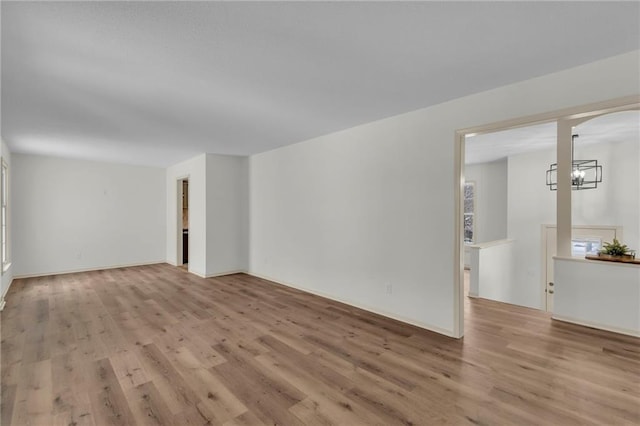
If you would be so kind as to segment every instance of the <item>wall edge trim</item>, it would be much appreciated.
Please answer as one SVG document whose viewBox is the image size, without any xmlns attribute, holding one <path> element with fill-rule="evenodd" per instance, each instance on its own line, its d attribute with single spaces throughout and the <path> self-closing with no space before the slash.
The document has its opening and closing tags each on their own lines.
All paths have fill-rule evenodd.
<svg viewBox="0 0 640 426">
<path fill-rule="evenodd" d="M 448 330 L 428 324 L 419 322 L 400 316 L 348 300 L 335 297 L 328 294 L 310 290 L 309 289 L 288 283 L 266 276 L 253 272 L 247 272 L 245 274 L 258 278 L 269 281 L 305 292 L 314 295 L 337 302 L 341 303 L 360 309 L 407 324 L 414 326 L 452 338 L 457 339 L 452 330 Z"/>
<path fill-rule="evenodd" d="M 621 328 L 600 323 L 596 322 L 586 321 L 565 316 L 554 315 L 552 317 L 553 320 L 565 322 L 573 324 L 606 331 L 636 337 L 640 337 L 640 329 L 636 330 Z"/>
<path fill-rule="evenodd" d="M 239 270 L 233 270 L 225 272 L 220 273 L 208 274 L 204 277 L 209 278 L 218 277 L 223 276 L 237 274 L 248 274 L 247 270 L 241 269 L 237 269 Z"/>
<path fill-rule="evenodd" d="M 1 302 L 0 303 L 2 303 L 2 307 L 0 307 L 0 311 L 1 311 L 3 306 L 4 306 L 4 301 L 7 294 L 15 278 L 15 277 L 12 276 L 12 277 L 4 292 L 0 297 Z"/>
<path fill-rule="evenodd" d="M 21 279 L 41 277 L 61 275 L 71 274 L 76 273 L 96 271 L 113 269 L 131 267 L 143 266 L 161 264 L 169 263 L 165 260 L 157 260 L 159 261 L 154 261 L 135 263 L 104 266 L 98 266 L 94 267 L 77 269 L 73 270 L 57 271 L 42 273 L 30 274 L 14 275 L 13 279 Z"/>
<path fill-rule="evenodd" d="M 191 271 L 187 271 L 201 278 L 207 279 L 208 278 L 212 278 L 230 275 L 237 274 L 245 274 L 250 275 L 247 271 L 242 269 L 237 269 L 239 270 L 233 270 L 222 272 L 210 274 L 201 274 L 197 272 Z"/>
</svg>

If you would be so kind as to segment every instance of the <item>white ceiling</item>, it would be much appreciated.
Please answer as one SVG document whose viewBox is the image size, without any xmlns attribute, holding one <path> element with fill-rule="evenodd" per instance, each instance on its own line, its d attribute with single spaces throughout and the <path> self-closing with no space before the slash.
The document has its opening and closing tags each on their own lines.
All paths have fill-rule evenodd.
<svg viewBox="0 0 640 426">
<path fill-rule="evenodd" d="M 512 156 L 537 151 L 556 148 L 557 130 L 555 122 L 466 137 L 465 146 L 465 163 L 468 165 L 496 161 Z M 578 134 L 578 138 L 575 142 L 576 146 L 627 141 L 636 141 L 640 144 L 640 111 L 623 111 L 594 118 L 579 125 L 574 128 L 574 134 Z"/>
<path fill-rule="evenodd" d="M 2 2 L 2 136 L 13 151 L 161 166 L 167 166 L 203 152 L 244 155 L 253 154 L 379 119 L 640 48 L 639 2 L 158 2 Z"/>
</svg>

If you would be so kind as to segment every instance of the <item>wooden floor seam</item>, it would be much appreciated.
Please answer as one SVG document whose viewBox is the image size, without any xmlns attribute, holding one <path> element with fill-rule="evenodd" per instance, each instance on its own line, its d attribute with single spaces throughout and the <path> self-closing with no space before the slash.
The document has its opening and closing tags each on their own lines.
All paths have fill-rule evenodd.
<svg viewBox="0 0 640 426">
<path fill-rule="evenodd" d="M 167 264 L 151 265 L 14 280 L 1 315 L 1 425 L 230 425 L 435 425 L 439 424 L 582 425 L 640 424 L 640 339 L 552 320 L 546 312 L 478 299 L 465 300 L 465 338 L 457 340 L 331 300 L 245 274 L 203 279 Z"/>
</svg>

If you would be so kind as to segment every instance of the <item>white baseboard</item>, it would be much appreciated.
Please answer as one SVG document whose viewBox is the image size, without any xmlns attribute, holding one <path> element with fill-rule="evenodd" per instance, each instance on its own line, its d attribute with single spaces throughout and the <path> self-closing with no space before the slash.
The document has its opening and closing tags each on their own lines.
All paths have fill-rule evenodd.
<svg viewBox="0 0 640 426">
<path fill-rule="evenodd" d="M 166 260 L 161 260 L 159 261 L 155 261 L 140 263 L 125 264 L 119 265 L 102 266 L 72 270 L 58 271 L 54 272 L 31 274 L 27 274 L 14 276 L 13 278 L 16 279 L 34 278 L 39 277 L 61 275 L 84 272 L 89 272 L 94 271 L 114 269 L 121 268 L 152 265 L 167 263 Z"/>
<path fill-rule="evenodd" d="M 328 294 L 311 290 L 288 283 L 283 282 L 273 278 L 250 272 L 243 270 L 232 270 L 224 272 L 204 275 L 194 271 L 187 271 L 201 278 L 210 278 L 241 273 L 270 281 L 311 294 L 341 303 L 373 313 L 443 335 L 450 337 L 455 338 L 451 330 L 447 330 L 439 327 L 415 321 L 411 319 L 400 316 L 348 300 L 339 298 Z M 113 269 L 127 267 L 151 265 L 165 263 L 176 266 L 165 260 L 154 262 L 120 265 L 55 272 L 15 276 L 14 279 L 32 278 L 36 277 L 57 275 Z M 4 305 L 4 299 L 2 299 L 0 311 Z"/>
<path fill-rule="evenodd" d="M 194 271 L 187 271 L 199 277 L 204 278 L 211 278 L 229 275 L 241 273 L 248 274 L 246 270 L 231 270 L 231 271 L 209 274 L 204 275 Z"/>
<path fill-rule="evenodd" d="M 8 292 L 14 280 L 14 278 L 13 276 L 7 287 L 4 291 L 0 297 L 0 312 L 3 310 L 6 304 L 6 300 L 5 299 Z"/>
<path fill-rule="evenodd" d="M 339 298 L 323 293 L 311 290 L 288 283 L 283 282 L 276 279 L 251 272 L 244 272 L 248 275 L 258 278 L 270 281 L 314 295 L 338 302 L 392 319 L 411 325 L 449 337 L 456 338 L 451 330 L 447 330 L 439 327 L 419 322 L 400 316 L 348 300 Z"/>
<path fill-rule="evenodd" d="M 224 276 L 229 275 L 242 273 L 247 274 L 247 271 L 245 270 L 232 270 L 230 271 L 229 271 L 221 273 L 208 274 L 204 277 L 206 278 L 210 278 Z"/>
<path fill-rule="evenodd" d="M 551 319 L 565 322 L 588 327 L 608 331 L 631 336 L 636 337 L 640 337 L 640 330 L 636 330 L 626 329 L 608 325 L 572 318 L 571 317 L 559 316 L 554 314 Z"/>
<path fill-rule="evenodd" d="M 2 295 L 0 297 L 2 301 L 4 301 L 7 294 L 15 278 L 16 277 L 12 277 L 12 278 L 7 287 L 4 291 Z"/>
</svg>

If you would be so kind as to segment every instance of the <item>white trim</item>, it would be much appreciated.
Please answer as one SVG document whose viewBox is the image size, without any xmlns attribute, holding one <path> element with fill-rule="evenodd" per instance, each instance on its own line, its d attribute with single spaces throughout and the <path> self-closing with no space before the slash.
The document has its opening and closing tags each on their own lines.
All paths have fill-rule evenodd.
<svg viewBox="0 0 640 426">
<path fill-rule="evenodd" d="M 288 283 L 283 282 L 266 276 L 250 272 L 246 272 L 245 274 L 258 278 L 276 283 L 288 287 L 292 288 L 317 296 L 341 303 L 379 315 L 417 327 L 453 338 L 456 338 L 451 330 L 447 330 L 442 328 L 419 322 L 387 312 L 368 306 L 356 303 L 350 300 L 338 298 L 324 293 L 311 290 Z"/>
<path fill-rule="evenodd" d="M 541 229 L 541 244 L 540 251 L 541 249 L 540 260 L 540 269 L 541 273 L 540 278 L 540 305 L 545 312 L 550 312 L 547 305 L 547 295 L 546 293 L 548 277 L 547 276 L 547 249 L 548 239 L 547 237 L 548 231 L 551 226 L 556 227 L 556 225 L 550 225 L 542 224 Z"/>
<path fill-rule="evenodd" d="M 15 279 L 20 279 L 42 277 L 48 276 L 63 275 L 75 273 L 87 272 L 122 268 L 142 266 L 161 264 L 168 263 L 166 260 L 155 261 L 138 263 L 116 265 L 104 266 L 99 266 L 88 268 L 84 268 L 73 270 L 60 271 L 43 273 L 31 274 L 17 275 L 12 278 Z"/>
<path fill-rule="evenodd" d="M 10 197 L 9 182 L 9 165 L 2 157 L 0 160 L 3 178 L 0 183 L 2 187 L 0 190 L 0 208 L 6 209 L 5 214 L 4 223 L 0 225 L 4 225 L 5 231 L 4 240 L 0 241 L 5 247 L 6 253 L 6 258 L 2 260 L 2 268 L 0 275 L 4 275 L 11 266 L 11 254 L 9 240 L 10 242 L 10 208 L 9 195 Z"/>
<path fill-rule="evenodd" d="M 627 335 L 635 337 L 640 337 L 640 331 L 620 328 L 602 324 L 600 323 L 581 320 L 576 319 L 569 317 L 554 315 L 553 314 L 552 319 L 555 320 L 565 322 L 596 329 Z"/>
<path fill-rule="evenodd" d="M 12 278 L 8 285 L 3 294 L 2 294 L 0 299 L 4 302 L 4 300 L 15 278 L 13 276 Z"/>
<path fill-rule="evenodd" d="M 465 135 L 469 132 L 459 131 L 455 131 L 454 148 L 454 223 L 453 278 L 453 330 L 452 335 L 457 338 L 462 338 L 464 334 L 464 269 L 465 265 L 464 220 L 464 189 L 463 184 L 465 181 Z"/>
<path fill-rule="evenodd" d="M 224 272 L 219 273 L 207 274 L 202 274 L 192 271 L 187 271 L 201 278 L 207 279 L 208 278 L 212 278 L 230 275 L 235 274 L 244 274 L 251 275 L 245 270 L 233 270 Z"/>
<path fill-rule="evenodd" d="M 6 304 L 6 302 L 5 298 L 14 280 L 13 276 L 7 287 L 2 295 L 0 299 L 0 312 L 3 310 Z"/>
<path fill-rule="evenodd" d="M 187 272 L 197 276 L 201 278 L 207 278 L 205 274 L 203 273 L 198 272 L 194 270 L 190 269 L 187 268 L 186 271 Z M 184 266 L 184 264 L 180 265 L 181 264 L 175 266 L 181 267 L 179 266 Z"/>
<path fill-rule="evenodd" d="M 184 195 L 183 191 L 184 187 L 184 181 L 189 181 L 189 176 L 185 177 L 181 177 L 176 180 L 177 189 L 176 210 L 176 263 L 179 265 L 184 265 L 183 258 L 184 249 L 183 246 L 183 211 Z M 190 248 L 189 239 L 188 240 L 189 249 Z M 191 215 L 189 211 L 187 215 Z"/>
<path fill-rule="evenodd" d="M 239 270 L 233 270 L 225 272 L 219 273 L 209 274 L 205 275 L 205 278 L 211 278 L 236 274 L 245 274 L 249 275 L 247 271 L 238 269 Z"/>
</svg>

